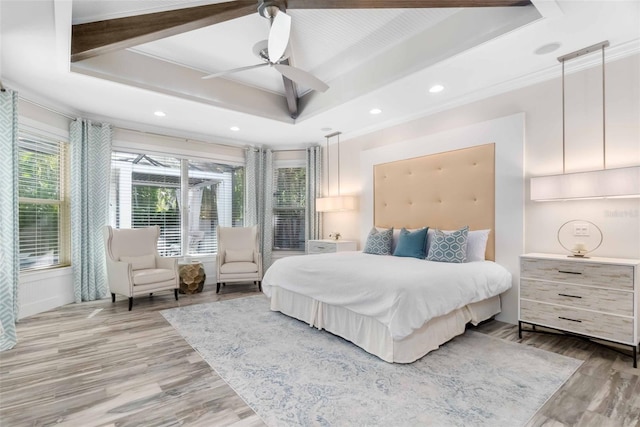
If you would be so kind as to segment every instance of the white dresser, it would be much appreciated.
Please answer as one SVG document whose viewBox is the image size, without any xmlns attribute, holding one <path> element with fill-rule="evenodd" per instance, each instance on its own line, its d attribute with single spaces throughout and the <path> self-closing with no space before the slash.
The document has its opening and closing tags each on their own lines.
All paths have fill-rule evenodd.
<svg viewBox="0 0 640 427">
<path fill-rule="evenodd" d="M 633 366 L 637 368 L 637 355 L 640 327 L 638 313 L 640 289 L 640 260 L 603 258 L 577 258 L 560 255 L 533 253 L 520 256 L 519 336 L 522 337 L 522 325 L 543 326 L 589 338 L 596 338 L 625 345 L 633 348 Z"/>
<path fill-rule="evenodd" d="M 357 251 L 357 242 L 348 240 L 309 240 L 307 244 L 307 254 L 313 254 L 330 253 L 346 251 Z"/>
</svg>

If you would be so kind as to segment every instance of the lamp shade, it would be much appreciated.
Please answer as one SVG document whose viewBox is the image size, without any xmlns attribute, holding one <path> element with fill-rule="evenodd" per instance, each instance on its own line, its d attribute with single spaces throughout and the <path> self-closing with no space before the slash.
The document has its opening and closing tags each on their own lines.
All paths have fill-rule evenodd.
<svg viewBox="0 0 640 427">
<path fill-rule="evenodd" d="M 531 200 L 540 201 L 603 198 L 627 198 L 640 197 L 640 166 L 628 167 L 548 176 L 532 177 L 530 183 Z"/>
<path fill-rule="evenodd" d="M 353 196 L 335 196 L 331 197 L 316 198 L 316 212 L 332 212 L 353 210 L 357 209 L 357 197 Z"/>
</svg>

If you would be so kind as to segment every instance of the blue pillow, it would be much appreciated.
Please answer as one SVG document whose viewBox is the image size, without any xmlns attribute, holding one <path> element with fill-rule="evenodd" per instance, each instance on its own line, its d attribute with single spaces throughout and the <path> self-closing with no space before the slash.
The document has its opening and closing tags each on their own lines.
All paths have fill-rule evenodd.
<svg viewBox="0 0 640 427">
<path fill-rule="evenodd" d="M 424 259 L 426 256 L 426 244 L 428 227 L 411 232 L 403 228 L 400 231 L 398 243 L 393 254 L 394 256 L 405 257 L 412 257 L 420 259 Z"/>
<path fill-rule="evenodd" d="M 466 262 L 466 253 L 468 241 L 468 226 L 459 230 L 446 234 L 439 230 L 435 230 L 428 252 L 427 261 L 434 261 L 456 263 L 462 263 Z"/>
<path fill-rule="evenodd" d="M 385 230 L 379 231 L 374 227 L 373 227 L 368 236 L 363 252 L 365 253 L 379 255 L 391 255 L 391 250 L 393 238 L 393 228 Z"/>
</svg>

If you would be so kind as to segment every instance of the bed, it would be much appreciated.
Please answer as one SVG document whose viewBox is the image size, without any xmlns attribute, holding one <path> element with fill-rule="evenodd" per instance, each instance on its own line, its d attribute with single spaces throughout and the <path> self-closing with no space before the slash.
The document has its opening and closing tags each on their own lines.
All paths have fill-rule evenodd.
<svg viewBox="0 0 640 427">
<path fill-rule="evenodd" d="M 353 252 L 288 257 L 276 261 L 267 271 L 263 279 L 263 291 L 270 299 L 272 309 L 344 338 L 387 362 L 411 363 L 465 331 L 467 323 L 477 324 L 501 312 L 500 294 L 511 287 L 511 275 L 507 270 L 495 263 L 494 222 L 495 187 L 494 182 L 494 143 L 475 147 L 374 166 L 374 225 L 382 229 L 399 228 L 417 229 L 426 226 L 448 230 L 466 226 L 473 230 L 491 229 L 484 248 L 484 260 L 458 264 Z"/>
</svg>

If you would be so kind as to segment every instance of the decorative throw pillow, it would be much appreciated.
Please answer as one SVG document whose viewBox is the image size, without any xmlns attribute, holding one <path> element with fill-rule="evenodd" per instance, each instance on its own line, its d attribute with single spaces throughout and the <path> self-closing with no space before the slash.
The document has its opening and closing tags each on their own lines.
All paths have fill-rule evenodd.
<svg viewBox="0 0 640 427">
<path fill-rule="evenodd" d="M 132 265 L 132 270 L 153 269 L 156 267 L 155 254 L 148 254 L 150 255 L 136 256 L 128 256 L 130 257 L 124 256 L 120 257 L 120 261 L 127 263 Z"/>
<path fill-rule="evenodd" d="M 430 245 L 426 260 L 432 261 L 456 263 L 464 263 L 466 260 L 466 253 L 468 241 L 468 226 L 459 230 L 446 234 L 439 230 L 435 230 Z"/>
<path fill-rule="evenodd" d="M 393 235 L 393 228 L 387 229 L 388 230 L 378 231 L 374 226 L 369 234 L 363 251 L 364 253 L 380 255 L 391 255 L 391 250 Z"/>
<path fill-rule="evenodd" d="M 253 262 L 253 250 L 249 249 L 245 250 L 235 250 L 227 249 L 225 253 L 225 257 L 224 262 Z"/>
<path fill-rule="evenodd" d="M 466 262 L 479 261 L 485 261 L 486 247 L 491 229 L 485 229 L 483 230 L 478 230 L 468 231 L 467 240 L 468 241 L 466 253 Z M 427 248 L 430 248 L 436 229 L 432 228 L 428 230 L 427 239 Z M 439 230 L 447 235 L 455 232 L 455 230 Z"/>
<path fill-rule="evenodd" d="M 426 244 L 428 227 L 411 232 L 404 228 L 400 231 L 398 243 L 393 253 L 394 256 L 405 257 L 412 257 L 420 259 L 424 259 L 426 255 Z"/>
</svg>

